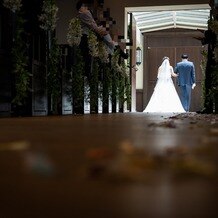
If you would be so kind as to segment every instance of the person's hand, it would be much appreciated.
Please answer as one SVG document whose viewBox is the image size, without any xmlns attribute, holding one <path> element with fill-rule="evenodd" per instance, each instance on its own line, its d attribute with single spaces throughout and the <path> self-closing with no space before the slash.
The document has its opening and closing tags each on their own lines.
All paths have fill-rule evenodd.
<svg viewBox="0 0 218 218">
<path fill-rule="evenodd" d="M 100 26 L 99 28 L 98 26 L 98 31 L 99 35 L 103 37 L 104 36 L 108 34 L 104 27 Z"/>
<path fill-rule="evenodd" d="M 192 89 L 194 89 L 196 85 L 195 82 L 194 84 L 193 82 Z"/>
</svg>

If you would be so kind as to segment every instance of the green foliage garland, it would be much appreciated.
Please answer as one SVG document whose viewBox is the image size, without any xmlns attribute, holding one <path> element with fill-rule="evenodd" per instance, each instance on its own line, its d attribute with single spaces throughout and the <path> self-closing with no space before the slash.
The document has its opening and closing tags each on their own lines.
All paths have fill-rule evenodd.
<svg viewBox="0 0 218 218">
<path fill-rule="evenodd" d="M 96 35 L 93 31 L 90 30 L 89 32 L 88 39 L 88 48 L 89 52 L 92 57 L 98 57 L 99 55 L 99 51 L 98 47 L 99 43 Z"/>
<path fill-rule="evenodd" d="M 203 50 L 201 53 L 203 57 L 203 58 L 200 65 L 202 73 L 204 80 L 202 83 L 202 95 L 203 93 L 202 98 L 202 105 L 203 105 L 205 101 L 206 92 L 205 88 L 206 90 L 205 85 L 205 78 L 206 66 L 207 62 L 206 64 L 208 53 L 206 50 Z"/>
<path fill-rule="evenodd" d="M 28 59 L 25 53 L 25 50 L 22 50 L 23 47 L 21 42 L 19 45 L 18 42 L 17 42 L 12 50 L 12 51 L 14 58 L 14 64 L 15 84 L 15 96 L 13 100 L 11 101 L 16 105 L 22 105 L 26 103 L 26 99 L 28 95 L 30 80 L 30 74 L 28 70 L 27 71 L 28 63 Z"/>
<path fill-rule="evenodd" d="M 77 18 L 72 18 L 69 23 L 67 37 L 67 42 L 68 42 L 70 46 L 79 46 L 79 45 L 81 41 L 82 34 L 81 21 Z"/>
<path fill-rule="evenodd" d="M 18 106 L 24 105 L 26 103 L 26 99 L 28 95 L 30 80 L 30 73 L 28 69 L 29 60 L 28 57 L 28 46 L 26 42 L 24 42 L 25 33 L 24 29 L 24 25 L 25 21 L 22 16 L 21 9 L 22 5 L 21 0 L 4 0 L 2 5 L 12 11 L 13 21 L 14 33 L 13 38 L 12 57 L 13 67 L 12 72 L 14 73 L 15 87 L 15 95 L 13 99 L 12 98 L 12 103 Z"/>
<path fill-rule="evenodd" d="M 56 23 L 58 18 L 57 19 L 58 8 L 55 4 L 55 1 L 53 0 L 44 0 L 42 9 L 42 13 L 39 17 L 39 21 L 41 22 L 40 28 L 46 31 L 54 31 L 56 27 Z"/>
<path fill-rule="evenodd" d="M 99 68 L 99 62 L 97 58 L 93 58 L 92 63 L 92 68 L 91 77 L 89 81 L 90 90 L 89 94 L 90 102 L 90 112 L 93 113 L 97 113 L 98 111 L 98 97 L 99 93 L 98 88 Z"/>
<path fill-rule="evenodd" d="M 206 107 L 210 107 L 207 103 L 214 102 L 214 104 L 215 104 L 217 100 L 216 99 L 218 96 L 218 40 L 217 42 L 218 36 L 218 20 L 214 18 L 218 17 L 216 16 L 218 15 L 214 14 L 212 19 L 208 21 L 208 28 L 212 30 L 216 35 L 216 41 L 214 45 L 213 44 L 214 48 L 213 53 L 213 57 L 215 61 L 213 66 L 211 66 L 211 82 L 210 87 L 208 91 L 208 94 L 205 96 L 206 102 Z M 216 109 L 217 111 L 217 108 Z"/>
<path fill-rule="evenodd" d="M 52 103 L 52 107 L 55 113 L 57 113 L 57 105 L 60 100 L 61 88 L 61 80 L 60 75 L 58 69 L 59 62 L 60 56 L 60 51 L 56 38 L 52 38 L 51 47 L 49 54 L 48 61 L 48 66 L 47 83 L 48 93 L 52 100 L 51 105 Z"/>
<path fill-rule="evenodd" d="M 74 107 L 81 107 L 82 102 L 81 98 L 84 98 L 84 92 L 89 94 L 88 98 L 90 99 L 91 112 L 97 112 L 96 110 L 98 106 L 98 97 L 102 98 L 103 104 L 103 112 L 108 106 L 108 100 L 110 96 L 114 99 L 119 99 L 123 104 L 126 100 L 129 105 L 131 92 L 130 87 L 130 79 L 128 74 L 127 76 L 127 70 L 124 60 L 120 65 L 119 60 L 119 50 L 114 52 L 111 59 L 111 62 L 109 62 L 109 55 L 105 43 L 97 37 L 93 31 L 90 31 L 88 37 L 88 43 L 87 52 L 92 56 L 91 73 L 91 77 L 85 82 L 88 82 L 89 90 L 84 90 L 84 63 L 80 51 L 79 45 L 81 41 L 82 32 L 80 20 L 76 18 L 71 19 L 69 24 L 67 36 L 67 40 L 70 46 L 74 47 L 76 55 L 74 62 L 75 62 L 72 71 L 72 94 Z M 103 79 L 102 81 L 99 81 L 99 75 L 102 75 Z"/>
<path fill-rule="evenodd" d="M 11 11 L 15 13 L 15 12 L 20 11 L 20 10 L 22 6 L 21 0 L 3 0 L 3 6 L 11 10 Z"/>
<path fill-rule="evenodd" d="M 56 27 L 58 7 L 56 5 L 54 0 L 44 0 L 43 3 L 42 9 L 42 13 L 39 17 L 39 21 L 41 22 L 40 28 L 45 31 L 47 38 L 47 44 L 46 51 L 47 59 L 46 63 L 47 67 L 47 79 L 48 99 L 50 104 L 49 107 L 49 113 L 57 113 L 58 101 L 60 97 L 61 89 L 60 76 L 58 73 L 58 67 L 60 55 L 60 51 L 58 47 L 56 38 L 55 37 L 54 31 Z"/>
<path fill-rule="evenodd" d="M 130 77 L 127 72 L 127 68 L 124 60 L 121 61 L 121 63 L 119 63 L 119 50 L 116 50 L 112 56 L 111 62 L 112 70 L 114 71 L 113 76 L 114 74 L 114 78 L 113 81 L 115 82 L 114 87 L 113 93 L 116 93 L 120 103 L 122 105 L 125 103 L 123 102 L 127 102 L 127 105 L 129 105 L 131 101 L 131 90 L 130 81 Z M 115 91 L 115 87 L 117 88 L 117 92 Z M 111 97 L 114 98 L 115 98 L 115 96 Z"/>
<path fill-rule="evenodd" d="M 29 84 L 30 86 L 30 73 L 28 69 L 29 62 L 28 55 L 28 48 L 26 42 L 24 42 L 24 34 L 25 36 L 24 28 L 24 24 L 25 22 L 20 13 L 18 13 L 15 20 L 16 24 L 15 34 L 14 38 L 14 42 L 12 50 L 13 64 L 13 72 L 15 76 L 15 96 L 12 101 L 15 105 L 19 105 L 20 106 L 25 104 L 30 89 Z"/>
<path fill-rule="evenodd" d="M 75 62 L 72 68 L 72 89 L 73 107 L 74 113 L 84 113 L 83 109 L 84 101 L 84 70 L 85 68 L 82 56 L 79 47 L 75 46 L 74 45 L 75 53 Z"/>
</svg>

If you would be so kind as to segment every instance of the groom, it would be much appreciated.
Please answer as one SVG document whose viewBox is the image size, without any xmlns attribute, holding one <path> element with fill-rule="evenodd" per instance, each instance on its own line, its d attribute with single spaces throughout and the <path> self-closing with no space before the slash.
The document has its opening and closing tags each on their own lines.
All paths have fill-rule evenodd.
<svg viewBox="0 0 218 218">
<path fill-rule="evenodd" d="M 196 86 L 195 81 L 196 81 L 195 76 L 195 68 L 193 62 L 188 61 L 188 55 L 184 54 L 181 56 L 182 60 L 182 61 L 176 64 L 175 71 L 176 74 L 178 74 L 178 85 L 180 88 L 180 96 L 181 102 L 185 111 L 188 112 L 190 107 L 191 99 L 191 90 Z"/>
</svg>

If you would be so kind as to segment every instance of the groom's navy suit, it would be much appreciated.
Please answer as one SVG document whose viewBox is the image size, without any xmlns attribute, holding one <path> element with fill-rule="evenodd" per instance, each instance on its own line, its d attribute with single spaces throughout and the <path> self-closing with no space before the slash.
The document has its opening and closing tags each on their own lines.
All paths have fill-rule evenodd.
<svg viewBox="0 0 218 218">
<path fill-rule="evenodd" d="M 187 59 L 183 59 L 182 61 L 176 64 L 175 71 L 178 75 L 178 84 L 180 88 L 180 96 L 181 102 L 183 106 L 185 111 L 189 111 L 191 100 L 191 95 L 192 85 L 195 84 L 195 68 L 193 62 L 188 61 Z"/>
</svg>

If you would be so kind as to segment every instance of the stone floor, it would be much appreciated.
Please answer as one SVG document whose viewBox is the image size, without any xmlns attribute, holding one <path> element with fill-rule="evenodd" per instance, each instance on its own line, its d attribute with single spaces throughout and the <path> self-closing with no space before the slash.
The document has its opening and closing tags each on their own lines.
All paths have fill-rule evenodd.
<svg viewBox="0 0 218 218">
<path fill-rule="evenodd" d="M 203 218 L 212 218 L 218 217 L 217 205 L 218 187 L 218 115 L 200 115 L 195 113 L 175 114 L 116 113 L 118 114 L 108 114 L 65 116 L 31 117 L 21 118 L 0 118 L 0 218 L 93 218 Z"/>
</svg>

